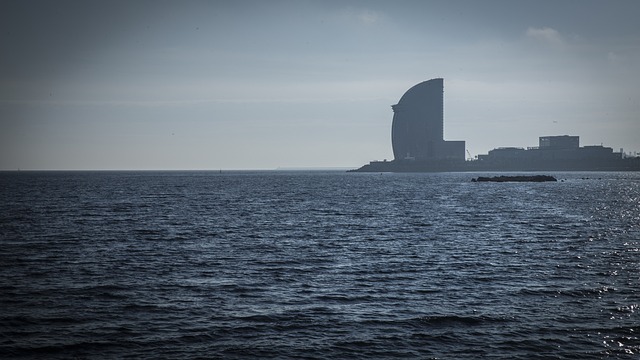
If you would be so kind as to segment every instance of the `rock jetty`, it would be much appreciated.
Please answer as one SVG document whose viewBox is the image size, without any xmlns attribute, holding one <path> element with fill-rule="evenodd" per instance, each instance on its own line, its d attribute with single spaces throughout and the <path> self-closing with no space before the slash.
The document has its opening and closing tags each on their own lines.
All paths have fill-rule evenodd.
<svg viewBox="0 0 640 360">
<path fill-rule="evenodd" d="M 531 176 L 505 176 L 483 177 L 474 178 L 470 181 L 475 182 L 546 182 L 550 181 L 555 182 L 558 180 L 555 177 L 547 175 L 535 175 Z"/>
</svg>

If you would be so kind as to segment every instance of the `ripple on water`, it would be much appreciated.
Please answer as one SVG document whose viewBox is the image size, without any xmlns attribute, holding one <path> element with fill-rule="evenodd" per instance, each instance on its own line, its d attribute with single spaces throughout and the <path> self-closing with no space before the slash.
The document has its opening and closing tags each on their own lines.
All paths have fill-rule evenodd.
<svg viewBox="0 0 640 360">
<path fill-rule="evenodd" d="M 602 173 L 583 181 L 584 174 L 560 174 L 567 181 L 550 184 L 471 184 L 468 174 L 375 174 L 248 172 L 232 173 L 76 173 L 0 173 L 0 303 L 0 353 L 26 358 L 119 357 L 148 358 L 166 357 L 261 358 L 478 358 L 635 358 L 640 350 L 638 332 L 640 221 L 640 179 L 636 174 Z"/>
</svg>

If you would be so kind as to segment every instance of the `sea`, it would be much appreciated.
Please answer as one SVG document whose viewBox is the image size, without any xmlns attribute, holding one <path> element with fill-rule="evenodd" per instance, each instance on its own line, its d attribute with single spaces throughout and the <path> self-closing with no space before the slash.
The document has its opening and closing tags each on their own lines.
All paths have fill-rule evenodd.
<svg viewBox="0 0 640 360">
<path fill-rule="evenodd" d="M 475 183 L 470 179 L 497 173 L 349 173 L 337 171 L 39 172 L 0 172 L 0 359 L 313 359 L 640 359 L 640 172 L 543 173 L 557 177 L 558 182 L 530 183 Z"/>
</svg>

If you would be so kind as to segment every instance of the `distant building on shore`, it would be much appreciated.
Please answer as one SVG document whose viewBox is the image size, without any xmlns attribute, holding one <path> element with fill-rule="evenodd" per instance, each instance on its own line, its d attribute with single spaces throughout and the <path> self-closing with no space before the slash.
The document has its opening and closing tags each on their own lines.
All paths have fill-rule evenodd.
<svg viewBox="0 0 640 360">
<path fill-rule="evenodd" d="M 397 104 L 391 106 L 394 113 L 392 127 L 392 144 L 395 161 L 411 161 L 454 160 L 465 161 L 465 141 L 444 141 L 444 81 L 441 77 L 417 84 L 406 91 Z"/>
<path fill-rule="evenodd" d="M 496 148 L 483 155 L 478 155 L 476 160 L 465 161 L 465 141 L 444 141 L 444 81 L 441 77 L 419 83 L 407 90 L 396 105 L 392 105 L 393 112 L 392 133 L 393 161 L 373 161 L 353 171 L 364 172 L 437 172 L 460 171 L 536 171 L 540 170 L 559 171 L 640 171 L 640 157 L 624 158 L 622 151 L 614 152 L 612 148 L 601 146 L 580 146 L 579 136 L 564 135 L 539 137 L 539 146 L 526 148 L 514 147 Z"/>
<path fill-rule="evenodd" d="M 612 148 L 598 145 L 579 147 L 579 136 L 561 135 L 563 136 L 547 136 L 539 137 L 539 147 L 520 148 L 516 147 L 498 148 L 491 150 L 485 155 L 478 155 L 478 161 L 486 165 L 495 165 L 512 167 L 523 166 L 527 165 L 530 166 L 544 167 L 554 163 L 556 167 L 563 167 L 571 168 L 577 165 L 584 167 L 590 164 L 601 166 L 623 159 L 622 153 L 618 152 L 614 152 Z"/>
</svg>

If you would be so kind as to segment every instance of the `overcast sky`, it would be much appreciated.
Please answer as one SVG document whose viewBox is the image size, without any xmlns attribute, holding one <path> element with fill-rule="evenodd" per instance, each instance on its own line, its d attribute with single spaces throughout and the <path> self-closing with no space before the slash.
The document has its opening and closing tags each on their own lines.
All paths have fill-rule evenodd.
<svg viewBox="0 0 640 360">
<path fill-rule="evenodd" d="M 640 151 L 640 1 L 512 1 L 100 1 L 19 1 L 0 1 L 0 169 L 271 169 L 281 167 L 358 167 L 372 160 L 392 159 L 391 137 L 392 107 L 409 87 L 435 77 L 445 78 L 445 139 L 464 140 L 472 156 L 503 146 L 537 146 L 539 135 L 580 135 L 581 145 L 601 144 L 629 152 Z"/>
</svg>

